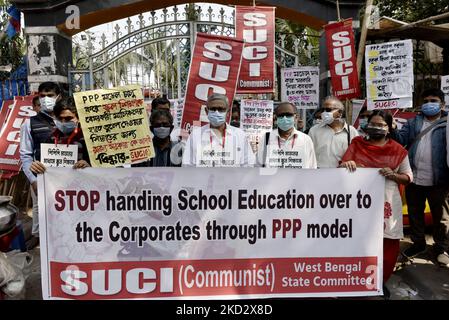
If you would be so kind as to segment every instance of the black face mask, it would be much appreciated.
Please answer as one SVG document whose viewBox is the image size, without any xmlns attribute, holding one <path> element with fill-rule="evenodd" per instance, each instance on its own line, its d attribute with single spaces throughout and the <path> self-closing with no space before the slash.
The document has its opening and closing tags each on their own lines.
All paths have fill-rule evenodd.
<svg viewBox="0 0 449 320">
<path fill-rule="evenodd" d="M 388 133 L 388 130 L 383 128 L 379 128 L 367 126 L 364 130 L 364 132 L 368 135 L 370 139 L 375 140 L 379 140 L 383 138 L 385 138 Z"/>
<path fill-rule="evenodd" d="M 240 127 L 240 121 L 232 120 L 230 123 L 230 125 L 236 127 Z"/>
</svg>

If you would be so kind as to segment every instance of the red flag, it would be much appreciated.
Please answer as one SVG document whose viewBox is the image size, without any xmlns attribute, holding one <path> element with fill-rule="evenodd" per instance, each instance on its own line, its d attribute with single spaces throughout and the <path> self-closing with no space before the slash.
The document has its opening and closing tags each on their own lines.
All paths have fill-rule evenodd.
<svg viewBox="0 0 449 320">
<path fill-rule="evenodd" d="M 218 93 L 225 94 L 231 103 L 235 94 L 243 47 L 243 40 L 227 37 L 198 33 L 192 57 L 187 86 L 181 127 L 190 133 L 192 125 L 195 121 L 208 122 L 207 116 L 205 112 L 207 97 L 213 93 Z M 229 122 L 230 114 L 227 120 Z"/>
<path fill-rule="evenodd" d="M 3 126 L 5 123 L 7 119 L 13 104 L 14 104 L 14 100 L 5 100 L 4 102 L 3 100 L 2 107 L 0 113 L 0 137 L 3 130 Z"/>
<path fill-rule="evenodd" d="M 17 100 L 10 112 L 5 124 L 1 131 L 0 148 L 0 170 L 14 171 L 19 172 L 21 167 L 19 150 L 20 148 L 20 129 L 25 120 L 32 116 L 36 115 L 36 113 L 33 109 L 30 98 L 22 100 Z"/>
<path fill-rule="evenodd" d="M 356 53 L 354 45 L 354 37 L 352 27 L 352 18 L 339 22 L 326 25 L 325 29 L 328 53 L 329 64 L 331 76 L 331 80 L 333 89 L 333 95 L 342 100 L 347 99 L 356 98 L 360 96 L 360 89 L 357 71 L 356 57 Z"/>
<path fill-rule="evenodd" d="M 275 90 L 274 84 L 275 66 L 275 7 L 270 7 L 236 6 L 236 16 L 235 20 L 236 36 L 245 40 L 245 47 L 243 51 L 242 63 L 238 82 L 237 93 L 273 93 Z"/>
</svg>

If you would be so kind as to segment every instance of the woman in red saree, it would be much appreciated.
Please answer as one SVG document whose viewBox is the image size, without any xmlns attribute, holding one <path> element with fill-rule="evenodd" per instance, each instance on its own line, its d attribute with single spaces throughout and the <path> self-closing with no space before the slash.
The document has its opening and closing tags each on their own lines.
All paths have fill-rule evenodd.
<svg viewBox="0 0 449 320">
<path fill-rule="evenodd" d="M 342 159 L 340 167 L 344 167 L 351 171 L 355 171 L 357 167 L 376 168 L 380 168 L 379 173 L 386 178 L 385 191 L 384 218 L 384 239 L 383 246 L 384 250 L 383 273 L 383 282 L 386 283 L 393 271 L 399 252 L 399 246 L 400 240 L 403 236 L 402 209 L 402 203 L 399 188 L 399 184 L 409 184 L 413 179 L 413 175 L 410 167 L 407 150 L 398 143 L 389 138 L 389 134 L 392 130 L 392 117 L 390 113 L 382 110 L 377 110 L 372 113 L 368 119 L 368 124 L 364 130 L 367 134 L 366 137 L 357 137 L 353 139 L 348 149 Z"/>
</svg>

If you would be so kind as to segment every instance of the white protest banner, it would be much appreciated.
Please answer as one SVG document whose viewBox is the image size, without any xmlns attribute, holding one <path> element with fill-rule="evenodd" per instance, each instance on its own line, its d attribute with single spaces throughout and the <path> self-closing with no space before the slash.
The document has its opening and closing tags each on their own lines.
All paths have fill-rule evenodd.
<svg viewBox="0 0 449 320">
<path fill-rule="evenodd" d="M 261 135 L 268 131 L 271 131 L 273 126 L 273 101 L 267 100 L 241 100 L 241 108 L 240 117 L 241 129 L 244 130 L 246 134 L 251 145 L 253 146 L 257 145 L 258 142 Z"/>
<path fill-rule="evenodd" d="M 282 101 L 287 101 L 294 104 L 299 109 L 317 109 L 319 106 L 319 68 L 311 66 L 304 66 L 306 67 L 284 68 L 281 71 L 281 97 Z"/>
<path fill-rule="evenodd" d="M 405 40 L 403 41 L 390 42 L 379 44 L 367 45 L 365 55 L 367 98 L 368 102 L 367 106 L 368 110 L 382 109 L 409 108 L 413 107 L 413 90 L 414 86 L 413 63 L 413 47 L 412 40 Z"/>
<path fill-rule="evenodd" d="M 447 75 L 441 77 L 441 90 L 444 92 L 445 96 L 445 100 L 446 110 L 449 110 L 449 75 Z"/>
<path fill-rule="evenodd" d="M 48 168 L 45 174 L 38 177 L 39 209 L 41 249 L 43 298 L 48 299 L 164 299 L 199 298 L 203 299 L 293 297 L 370 296 L 382 294 L 384 198 L 385 179 L 375 169 L 358 169 L 354 174 L 342 169 L 301 170 L 289 169 L 274 169 L 242 168 L 133 168 L 122 170 L 107 168 L 89 168 L 81 170 L 66 168 Z M 323 181 L 345 181 L 336 188 L 334 183 L 323 183 Z"/>
<path fill-rule="evenodd" d="M 43 143 L 41 146 L 41 161 L 45 166 L 50 167 L 72 167 L 78 160 L 78 145 L 74 144 L 70 145 L 61 144 L 55 145 L 56 144 Z"/>
</svg>

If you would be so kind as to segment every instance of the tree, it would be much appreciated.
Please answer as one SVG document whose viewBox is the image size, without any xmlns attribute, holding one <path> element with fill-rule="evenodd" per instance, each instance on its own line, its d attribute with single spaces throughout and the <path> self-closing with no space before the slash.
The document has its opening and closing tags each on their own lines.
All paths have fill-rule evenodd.
<svg viewBox="0 0 449 320">
<path fill-rule="evenodd" d="M 376 5 L 379 7 L 380 15 L 394 18 L 406 22 L 413 22 L 449 11 L 449 0 L 380 0 L 376 0 Z"/>
<path fill-rule="evenodd" d="M 0 65 L 11 65 L 13 71 L 22 63 L 24 55 L 26 51 L 25 44 L 24 40 L 22 38 L 20 33 L 17 34 L 10 40 L 4 32 L 8 24 L 9 20 L 9 16 L 6 11 L 11 4 L 6 0 L 0 0 Z M 4 80 L 9 78 L 9 72 L 0 72 L 0 80 Z"/>
</svg>

